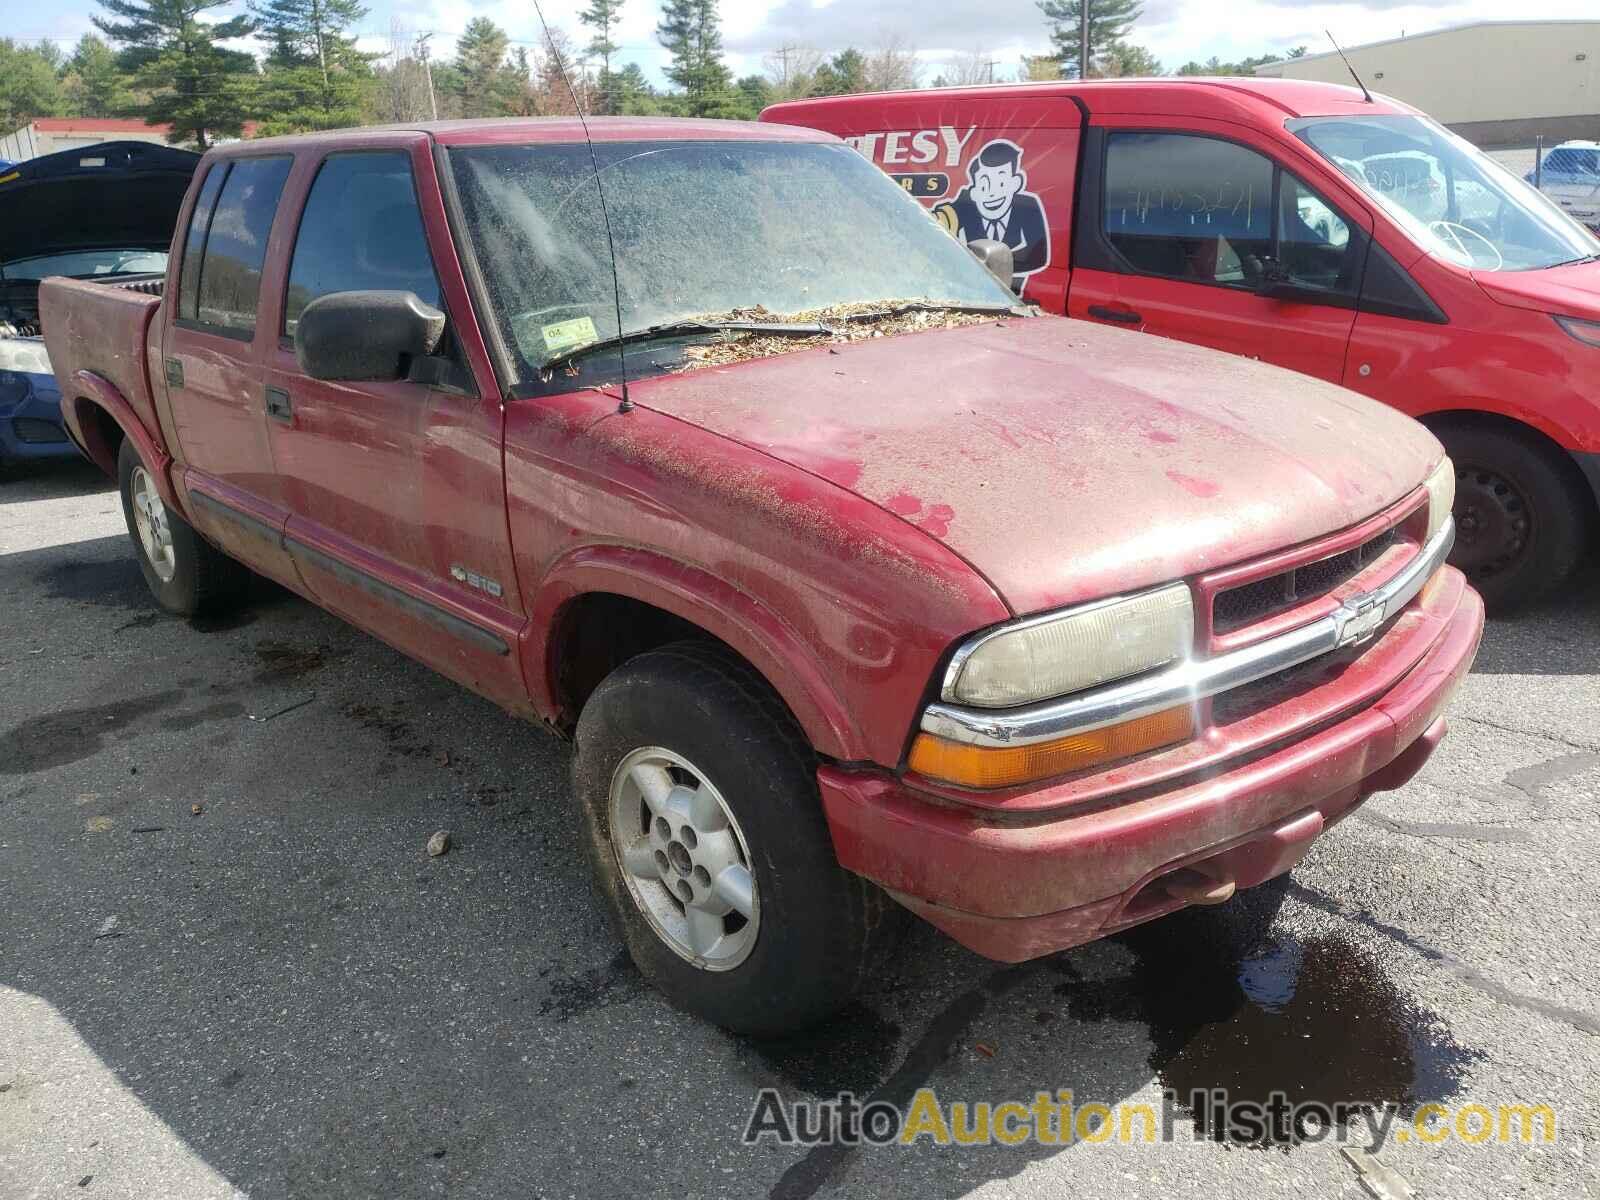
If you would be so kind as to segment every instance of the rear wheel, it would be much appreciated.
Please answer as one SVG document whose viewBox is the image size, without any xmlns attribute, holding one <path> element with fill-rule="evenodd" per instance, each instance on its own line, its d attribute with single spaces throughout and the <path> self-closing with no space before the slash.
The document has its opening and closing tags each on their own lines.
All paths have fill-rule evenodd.
<svg viewBox="0 0 1600 1200">
<path fill-rule="evenodd" d="M 1450 561 L 1464 572 L 1492 611 L 1509 611 L 1543 597 L 1567 578 L 1581 558 L 1589 505 L 1569 463 L 1555 450 L 1529 435 L 1512 430 L 1462 427 L 1442 430 L 1440 436 L 1456 467 L 1457 479 L 1454 511 L 1458 537 Z"/>
<path fill-rule="evenodd" d="M 647 979 L 681 1007 L 738 1033 L 777 1034 L 813 1024 L 847 1003 L 898 927 L 900 911 L 880 890 L 837 865 L 817 790 L 815 757 L 788 711 L 754 671 L 720 647 L 687 641 L 641 655 L 613 671 L 590 697 L 577 724 L 574 781 L 600 890 L 636 965 Z"/>
<path fill-rule="evenodd" d="M 184 616 L 215 612 L 239 601 L 251 577 L 248 569 L 215 549 L 162 500 L 153 475 L 130 441 L 124 439 L 118 456 L 119 480 L 125 519 L 146 583 L 163 609 Z"/>
</svg>

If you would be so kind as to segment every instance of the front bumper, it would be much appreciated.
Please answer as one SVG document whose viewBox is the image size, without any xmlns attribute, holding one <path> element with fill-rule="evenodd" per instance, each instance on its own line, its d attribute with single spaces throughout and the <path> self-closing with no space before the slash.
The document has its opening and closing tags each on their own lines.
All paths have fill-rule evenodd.
<svg viewBox="0 0 1600 1200">
<path fill-rule="evenodd" d="M 59 393 L 53 377 L 20 372 L 0 371 L 0 460 L 76 458 L 79 452 L 66 433 L 61 414 Z"/>
<path fill-rule="evenodd" d="M 897 900 L 975 951 L 1003 961 L 1020 961 L 1076 945 L 1175 910 L 1206 894 L 1213 897 L 1262 882 L 1295 866 L 1318 835 L 1375 792 L 1400 787 L 1418 771 L 1445 732 L 1442 710 L 1472 663 L 1483 628 L 1483 605 L 1457 570 L 1442 567 L 1398 624 L 1353 669 L 1319 689 L 1318 719 L 1284 727 L 1273 743 L 1220 766 L 1129 794 L 1081 801 L 1070 781 L 1040 790 L 1010 814 L 925 797 L 889 772 L 820 768 L 821 795 L 841 865 L 885 887 Z M 1330 719 L 1321 717 L 1345 685 L 1355 706 Z M 1372 699 L 1371 673 L 1385 669 L 1384 655 L 1393 653 L 1392 676 Z M 1415 644 L 1421 636 L 1428 647 L 1418 658 L 1388 647 Z"/>
</svg>

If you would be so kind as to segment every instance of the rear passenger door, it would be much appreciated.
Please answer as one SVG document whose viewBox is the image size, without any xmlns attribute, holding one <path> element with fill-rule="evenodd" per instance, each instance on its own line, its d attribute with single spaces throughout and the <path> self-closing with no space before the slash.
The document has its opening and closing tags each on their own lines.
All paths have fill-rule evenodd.
<svg viewBox="0 0 1600 1200">
<path fill-rule="evenodd" d="M 507 703 L 527 701 L 513 645 L 522 622 L 507 528 L 502 457 L 503 415 L 497 394 L 482 391 L 451 343 L 462 314 L 445 296 L 425 225 L 415 168 L 433 169 L 424 140 L 405 134 L 389 147 L 380 147 L 336 152 L 305 164 L 311 179 L 286 252 L 268 286 L 274 294 L 273 335 L 266 357 L 270 442 L 289 513 L 285 540 L 307 586 L 320 602 L 451 677 Z M 308 378 L 299 368 L 294 349 L 295 326 L 308 303 L 334 292 L 405 291 L 447 312 L 446 348 L 433 381 L 330 382 Z M 441 230 L 443 218 L 436 187 L 430 194 Z"/>
<path fill-rule="evenodd" d="M 292 157 L 279 155 L 214 159 L 200 185 L 186 227 L 176 295 L 166 298 L 172 315 L 166 327 L 162 365 L 181 464 L 180 478 L 195 525 L 231 555 L 286 583 L 296 582 L 294 568 L 277 541 L 286 517 L 264 424 L 261 378 L 260 294 L 269 240 Z"/>
<path fill-rule="evenodd" d="M 1335 382 L 1341 382 L 1372 222 L 1365 210 L 1330 200 L 1262 150 L 1233 137 L 1210 132 L 1095 127 L 1087 147 L 1069 315 L 1150 332 L 1266 361 Z"/>
</svg>

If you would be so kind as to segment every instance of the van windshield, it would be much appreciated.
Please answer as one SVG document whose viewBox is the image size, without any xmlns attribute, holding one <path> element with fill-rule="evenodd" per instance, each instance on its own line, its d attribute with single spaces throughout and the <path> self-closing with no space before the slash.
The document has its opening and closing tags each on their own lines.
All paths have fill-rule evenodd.
<svg viewBox="0 0 1600 1200">
<path fill-rule="evenodd" d="M 1472 145 L 1428 119 L 1412 116 L 1377 116 L 1309 118 L 1291 122 L 1288 128 L 1356 183 L 1423 248 L 1462 267 L 1484 271 L 1513 271 L 1539 269 L 1600 257 L 1600 241 L 1540 193 Z"/>
<path fill-rule="evenodd" d="M 615 247 L 621 330 L 607 235 L 587 144 L 458 146 L 449 152 L 462 212 L 502 334 L 525 378 L 583 345 L 722 313 L 759 314 L 778 321 L 787 315 L 876 302 L 1011 306 L 1017 299 L 889 178 L 844 144 L 751 141 L 598 142 L 595 147 Z"/>
</svg>

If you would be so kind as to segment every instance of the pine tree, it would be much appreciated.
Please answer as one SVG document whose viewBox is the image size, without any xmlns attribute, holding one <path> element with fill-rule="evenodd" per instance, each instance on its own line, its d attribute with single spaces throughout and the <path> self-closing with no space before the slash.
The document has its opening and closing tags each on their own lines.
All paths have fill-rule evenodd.
<svg viewBox="0 0 1600 1200">
<path fill-rule="evenodd" d="M 103 40 L 92 34 L 85 34 L 80 39 L 67 63 L 63 83 L 72 111 L 83 116 L 106 117 L 119 115 L 127 109 L 133 100 L 126 86 L 126 78 L 117 65 L 116 55 Z"/>
<path fill-rule="evenodd" d="M 61 111 L 63 98 L 57 74 L 49 54 L 43 47 L 19 44 L 9 38 L 0 38 L 0 118 L 7 133 L 37 117 L 54 115 Z"/>
<path fill-rule="evenodd" d="M 259 32 L 271 47 L 266 62 L 266 74 L 259 101 L 263 117 L 263 132 L 274 133 L 343 127 L 360 123 L 368 87 L 374 81 L 369 57 L 356 49 L 355 41 L 345 32 L 367 15 L 367 9 L 355 0 L 251 0 L 251 10 L 258 22 Z"/>
<path fill-rule="evenodd" d="M 1051 26 L 1050 35 L 1065 76 L 1071 78 L 1079 77 L 1080 30 L 1084 3 L 1089 4 L 1089 63 L 1091 70 L 1101 54 L 1126 37 L 1143 12 L 1142 0 L 1037 0 L 1039 8 Z"/>
<path fill-rule="evenodd" d="M 589 7 L 579 13 L 579 20 L 594 30 L 594 34 L 587 46 L 588 54 L 600 60 L 602 77 L 610 73 L 612 56 L 620 49 L 612 39 L 612 33 L 620 17 L 623 0 L 591 0 Z"/>
<path fill-rule="evenodd" d="M 852 47 L 846 49 L 818 67 L 814 75 L 810 93 L 814 96 L 827 96 L 860 93 L 868 90 L 867 77 L 867 63 L 864 54 Z"/>
<path fill-rule="evenodd" d="M 507 65 L 509 36 L 489 18 L 477 17 L 469 22 L 457 43 L 455 67 L 460 77 L 460 107 L 462 116 L 471 118 L 509 115 L 518 107 L 518 83 L 514 69 Z"/>
<path fill-rule="evenodd" d="M 133 108 L 149 124 L 169 124 L 168 142 L 207 148 L 219 137 L 240 136 L 250 98 L 257 63 L 250 54 L 218 46 L 220 41 L 248 36 L 254 29 L 254 23 L 246 14 L 211 24 L 199 19 L 202 14 L 228 4 L 232 0 L 98 0 L 111 16 L 91 18 L 97 29 L 122 47 L 118 65 L 132 74 L 134 87 L 149 97 Z"/>
<path fill-rule="evenodd" d="M 722 44 L 716 0 L 664 0 L 656 37 L 672 56 L 672 63 L 666 70 L 667 77 L 683 91 L 677 106 L 686 117 L 727 117 L 737 115 L 740 102 L 733 92 L 731 74 L 721 57 Z"/>
</svg>

